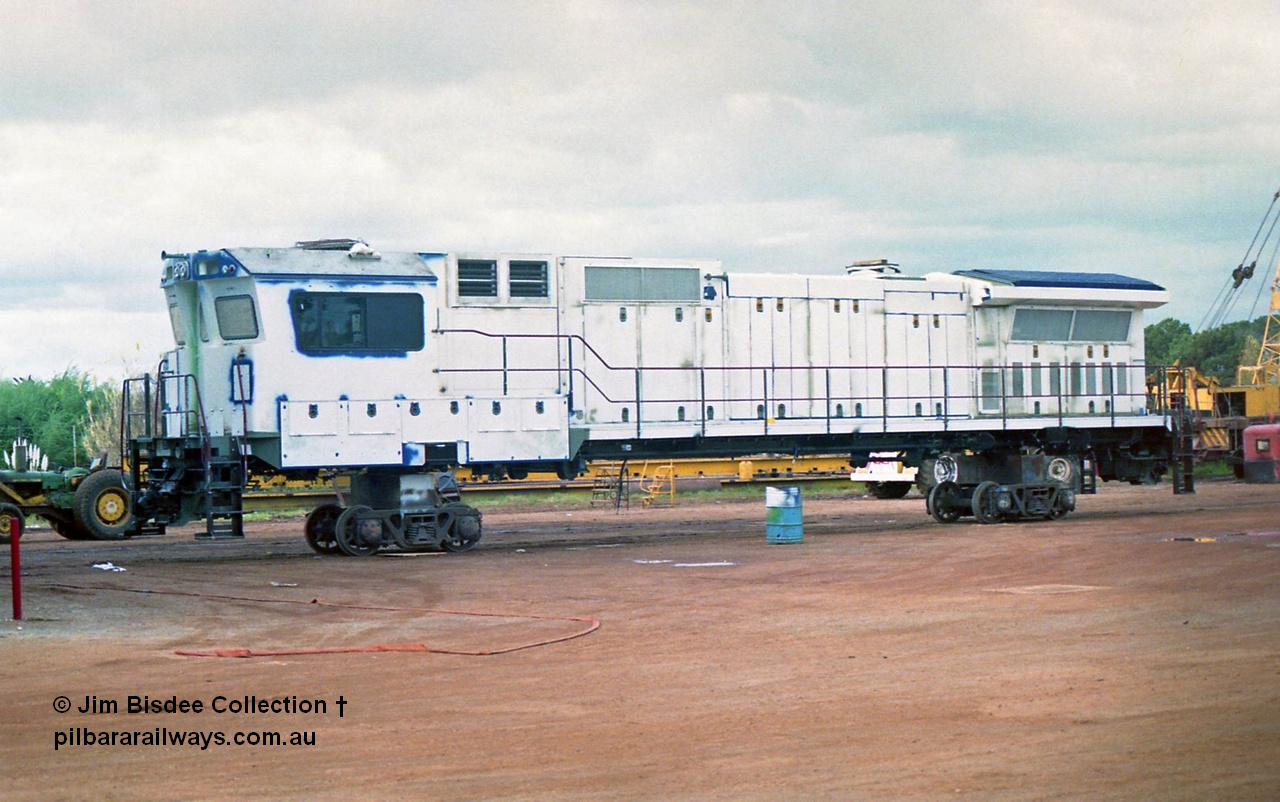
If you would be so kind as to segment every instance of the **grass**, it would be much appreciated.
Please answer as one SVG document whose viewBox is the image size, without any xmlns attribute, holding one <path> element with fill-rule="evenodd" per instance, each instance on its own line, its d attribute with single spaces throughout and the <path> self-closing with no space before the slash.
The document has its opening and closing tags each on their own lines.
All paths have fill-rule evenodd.
<svg viewBox="0 0 1280 802">
<path fill-rule="evenodd" d="M 1233 467 L 1225 462 L 1214 462 L 1196 465 L 1194 471 L 1196 477 L 1210 478 L 1213 477 L 1234 477 L 1234 472 Z"/>
<path fill-rule="evenodd" d="M 262 522 L 291 519 L 308 514 L 312 507 L 299 507 L 295 508 L 253 511 L 246 511 L 243 515 L 243 520 L 247 522 Z"/>
</svg>

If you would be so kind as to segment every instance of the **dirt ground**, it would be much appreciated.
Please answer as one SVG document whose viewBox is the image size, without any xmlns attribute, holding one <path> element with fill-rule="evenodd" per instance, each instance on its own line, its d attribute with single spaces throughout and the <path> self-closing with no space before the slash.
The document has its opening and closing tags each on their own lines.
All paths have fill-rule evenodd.
<svg viewBox="0 0 1280 802">
<path fill-rule="evenodd" d="M 884 502 L 855 495 L 804 499 L 804 543 L 766 543 L 763 499 L 621 511 L 567 507 L 487 513 L 483 546 L 464 555 L 320 558 L 300 542 L 300 520 L 251 524 L 244 543 L 195 543 L 188 532 L 115 544 L 67 542 L 39 529 L 23 539 L 25 621 L 0 621 L 0 770 L 8 799 L 260 798 L 583 799 L 1278 799 L 1280 787 L 1280 487 L 1202 482 L 1195 496 L 1175 496 L 1165 487 L 1104 487 L 1061 522 L 993 525 L 932 523 L 918 497 Z M 177 650 L 338 648 L 423 643 L 437 652 L 359 652 L 237 658 L 181 657 Z M 191 732 L 255 739 L 263 732 L 312 733 L 315 745 L 153 745 L 148 741 Z M 326 712 L 214 712 L 244 698 L 325 700 Z M 128 713 L 129 696 L 202 702 L 201 713 Z M 6 557 L 0 599 L 8 619 L 10 576 Z"/>
</svg>

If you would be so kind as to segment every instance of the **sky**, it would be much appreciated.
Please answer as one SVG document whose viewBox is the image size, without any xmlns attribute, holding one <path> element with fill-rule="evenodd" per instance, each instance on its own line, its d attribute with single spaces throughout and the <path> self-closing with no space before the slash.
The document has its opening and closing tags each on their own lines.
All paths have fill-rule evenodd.
<svg viewBox="0 0 1280 802">
<path fill-rule="evenodd" d="M 322 237 L 359 237 L 381 251 L 511 251 L 720 259 L 728 270 L 839 274 L 853 260 L 888 258 L 910 275 L 975 268 L 1121 272 L 1162 283 L 1173 299 L 1148 320 L 1172 315 L 1195 327 L 1246 250 L 1280 181 L 1280 6 L 1275 1 L 889 0 L 705 2 L 667 0 L 231 2 L 0 0 L 0 226 L 0 377 L 50 378 L 72 368 L 108 380 L 151 368 L 172 343 L 160 281 L 160 252 L 287 244 Z M 1253 280 L 1268 282 L 1273 262 Z"/>
</svg>

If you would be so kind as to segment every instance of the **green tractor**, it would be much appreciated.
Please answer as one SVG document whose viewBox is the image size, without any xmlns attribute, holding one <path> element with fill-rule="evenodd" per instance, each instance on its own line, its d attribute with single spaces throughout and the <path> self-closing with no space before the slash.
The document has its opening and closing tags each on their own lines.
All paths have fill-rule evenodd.
<svg viewBox="0 0 1280 802">
<path fill-rule="evenodd" d="M 20 534 L 29 515 L 38 515 L 46 519 L 59 535 L 70 540 L 113 540 L 125 537 L 132 519 L 129 494 L 121 470 L 104 467 L 105 457 L 97 458 L 90 467 L 61 470 L 31 470 L 26 455 L 26 445 L 19 443 L 13 449 L 12 469 L 0 469 L 0 543 L 9 543 L 12 523 L 16 520 Z"/>
</svg>

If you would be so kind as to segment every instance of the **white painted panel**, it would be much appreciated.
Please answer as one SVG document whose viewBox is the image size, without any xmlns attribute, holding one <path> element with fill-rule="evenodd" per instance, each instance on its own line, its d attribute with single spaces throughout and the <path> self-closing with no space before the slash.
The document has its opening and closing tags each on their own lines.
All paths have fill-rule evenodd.
<svg viewBox="0 0 1280 802">
<path fill-rule="evenodd" d="M 470 419 L 474 424 L 466 433 L 465 460 L 471 463 L 494 462 L 519 462 L 568 459 L 567 418 L 567 399 L 563 397 L 543 399 L 507 397 L 503 399 L 472 399 L 467 402 L 471 406 Z M 542 413 L 537 412 L 539 401 L 542 405 Z M 495 414 L 494 400 L 499 403 Z"/>
<path fill-rule="evenodd" d="M 850 338 L 850 348 L 854 369 L 852 373 L 854 385 L 854 414 L 861 418 L 881 418 L 885 413 L 884 398 L 887 390 L 884 371 L 886 346 L 889 330 L 883 304 L 879 299 L 859 303 L 851 319 Z"/>
<path fill-rule="evenodd" d="M 755 300 L 747 298 L 731 298 L 725 302 L 726 315 L 725 335 L 727 342 L 728 361 L 726 367 L 728 419 L 737 420 L 755 420 L 759 418 L 756 407 L 763 400 L 763 374 L 752 366 L 761 359 L 755 354 L 758 346 L 768 356 L 770 329 L 767 317 L 757 312 Z"/>
<path fill-rule="evenodd" d="M 452 442 L 457 439 L 458 433 L 467 430 L 470 406 L 462 401 L 441 399 L 410 399 L 400 402 L 400 427 L 406 442 Z M 418 414 L 413 414 L 415 406 Z"/>
<path fill-rule="evenodd" d="M 892 417 L 910 416 L 917 417 L 933 415 L 930 398 L 929 329 L 926 316 L 918 313 L 886 315 L 885 364 L 888 376 L 888 414 Z"/>
<path fill-rule="evenodd" d="M 574 351 L 574 367 L 579 373 L 575 378 L 575 406 L 584 412 L 584 422 L 620 422 L 623 408 L 627 409 L 630 421 L 634 422 L 637 339 L 636 305 L 607 303 L 586 305 L 582 308 L 583 322 L 582 342 Z"/>
<path fill-rule="evenodd" d="M 339 416 L 341 410 L 339 401 L 289 402 L 285 401 L 280 404 L 282 419 L 285 423 L 285 434 L 292 436 L 338 435 L 342 426 Z"/>
<path fill-rule="evenodd" d="M 705 417 L 709 417 L 709 422 L 718 422 L 729 418 L 729 409 L 726 400 L 730 385 L 729 372 L 723 369 L 727 362 L 727 317 L 722 303 L 706 304 L 695 311 L 694 325 L 699 328 L 698 341 L 699 354 L 698 361 L 704 371 L 702 379 L 705 387 L 704 409 L 700 413 Z M 711 312 L 711 320 L 707 320 L 707 311 Z M 710 416 L 706 415 L 710 407 Z"/>
<path fill-rule="evenodd" d="M 806 413 L 807 405 L 802 397 L 806 382 L 807 362 L 793 335 L 793 317 L 798 307 L 805 302 L 801 299 L 780 297 L 776 299 L 766 299 L 765 315 L 770 319 L 772 330 L 769 379 L 771 386 L 768 414 L 769 418 L 803 417 Z"/>
<path fill-rule="evenodd" d="M 373 465 L 398 465 L 403 461 L 396 400 L 381 400 L 374 402 L 306 402 L 280 401 L 280 419 L 286 422 L 287 431 L 281 434 L 282 465 L 286 467 L 329 467 Z M 367 403 L 376 403 L 379 413 L 375 418 L 364 421 L 359 420 L 360 415 L 367 417 Z"/>
<path fill-rule="evenodd" d="M 685 421 L 696 421 L 700 418 L 699 351 L 697 344 L 698 321 L 694 319 L 695 305 L 648 304 L 637 306 L 638 363 L 643 369 L 641 376 L 642 402 L 640 409 L 642 421 L 680 421 L 681 410 Z M 676 320 L 676 309 L 681 309 L 680 320 Z"/>
<path fill-rule="evenodd" d="M 353 401 L 347 403 L 347 430 L 349 434 L 356 435 L 387 434 L 399 434 L 400 414 L 398 402 L 385 400 L 381 401 Z"/>
</svg>

